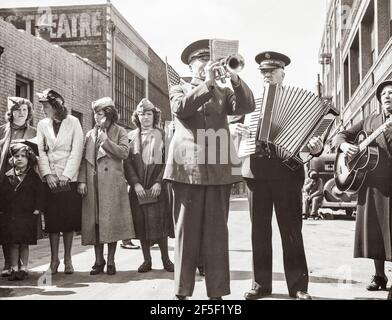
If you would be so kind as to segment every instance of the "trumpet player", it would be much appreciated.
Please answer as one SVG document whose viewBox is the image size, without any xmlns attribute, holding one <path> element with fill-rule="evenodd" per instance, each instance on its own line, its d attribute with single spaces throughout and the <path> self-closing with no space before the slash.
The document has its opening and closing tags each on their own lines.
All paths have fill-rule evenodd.
<svg viewBox="0 0 392 320">
<path fill-rule="evenodd" d="M 170 181 L 172 186 L 176 241 L 175 250 L 175 299 L 184 300 L 193 295 L 195 275 L 201 253 L 203 262 L 208 297 L 212 300 L 221 300 L 223 296 L 230 295 L 230 284 L 227 222 L 230 194 L 232 184 L 241 181 L 241 177 L 232 175 L 233 165 L 230 158 L 225 164 L 220 157 L 222 149 L 228 153 L 233 146 L 229 139 L 215 138 L 215 145 L 212 151 L 212 143 L 206 143 L 206 139 L 198 139 L 199 130 L 220 131 L 230 137 L 227 116 L 251 113 L 255 108 L 255 101 L 251 91 L 242 79 L 235 73 L 229 73 L 233 89 L 218 87 L 216 80 L 216 72 L 219 62 L 210 61 L 209 40 L 199 40 L 189 45 L 182 53 L 182 62 L 189 66 L 192 77 L 191 83 L 173 87 L 170 92 L 171 109 L 174 116 L 176 129 L 170 145 L 164 179 Z M 213 152 L 217 160 L 213 162 L 205 156 Z"/>
</svg>

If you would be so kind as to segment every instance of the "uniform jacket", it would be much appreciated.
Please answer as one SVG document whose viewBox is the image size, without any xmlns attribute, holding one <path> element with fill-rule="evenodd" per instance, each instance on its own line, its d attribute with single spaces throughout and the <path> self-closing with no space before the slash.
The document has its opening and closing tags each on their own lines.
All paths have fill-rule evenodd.
<svg viewBox="0 0 392 320">
<path fill-rule="evenodd" d="M 240 175 L 233 175 L 233 164 L 239 163 L 230 135 L 227 118 L 228 115 L 239 115 L 252 112 L 255 108 L 255 102 L 252 92 L 242 80 L 237 86 L 233 86 L 234 92 L 230 89 L 216 87 L 210 90 L 203 81 L 194 78 L 190 84 L 173 87 L 170 93 L 171 109 L 175 119 L 175 132 L 169 148 L 164 179 L 187 184 L 204 185 L 223 185 L 235 183 L 241 180 Z M 205 129 L 212 135 L 213 139 L 205 139 Z M 217 132 L 220 139 L 214 138 Z"/>
<path fill-rule="evenodd" d="M 266 158 L 262 158 L 256 155 L 253 155 L 242 160 L 242 176 L 247 179 L 270 180 L 282 180 L 289 181 L 293 179 L 298 180 L 304 180 L 305 176 L 303 168 L 293 171 L 284 164 L 281 159 L 273 158 L 272 159 Z M 245 116 L 229 116 L 229 124 L 244 123 Z M 238 147 L 242 138 L 238 138 L 236 143 Z"/>
</svg>

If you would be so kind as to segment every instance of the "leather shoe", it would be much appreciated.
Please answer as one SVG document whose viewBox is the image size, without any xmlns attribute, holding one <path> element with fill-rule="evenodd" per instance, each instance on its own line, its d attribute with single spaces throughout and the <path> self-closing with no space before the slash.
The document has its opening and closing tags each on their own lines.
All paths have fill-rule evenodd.
<svg viewBox="0 0 392 320">
<path fill-rule="evenodd" d="M 174 272 L 174 265 L 169 259 L 164 261 L 163 262 L 163 266 L 166 271 L 171 273 Z"/>
<path fill-rule="evenodd" d="M 74 268 L 72 264 L 72 261 L 65 261 L 64 264 L 65 264 L 64 273 L 68 275 L 70 275 L 74 273 Z"/>
<path fill-rule="evenodd" d="M 60 264 L 60 261 L 51 261 L 49 268 L 46 272 L 46 274 L 50 275 L 54 275 L 58 273 L 58 268 Z"/>
<path fill-rule="evenodd" d="M 312 297 L 306 292 L 301 291 L 297 291 L 295 297 L 298 300 L 312 300 Z"/>
<path fill-rule="evenodd" d="M 245 299 L 248 300 L 257 300 L 267 296 L 269 296 L 272 294 L 272 290 L 270 289 L 264 289 L 261 287 L 256 287 L 258 288 L 253 288 L 249 291 L 244 294 Z"/>
<path fill-rule="evenodd" d="M 138 267 L 138 272 L 141 273 L 146 273 L 151 271 L 152 269 L 152 265 L 151 261 L 144 261 L 142 265 L 140 265 L 139 269 Z"/>
<path fill-rule="evenodd" d="M 389 291 L 389 293 L 387 299 L 388 300 L 392 300 L 392 286 Z"/>
<path fill-rule="evenodd" d="M 107 268 L 107 274 L 110 275 L 115 275 L 116 273 L 116 269 L 115 265 L 108 265 Z"/>
<path fill-rule="evenodd" d="M 104 272 L 104 268 L 106 264 L 105 260 L 103 263 L 104 264 L 98 265 L 96 262 L 92 268 L 91 272 L 90 270 L 90 275 L 97 275 Z"/>
<path fill-rule="evenodd" d="M 19 281 L 18 272 L 19 271 L 15 271 L 13 270 L 12 269 L 11 274 L 8 278 L 8 281 Z"/>
<path fill-rule="evenodd" d="M 189 299 L 185 296 L 175 295 L 173 299 L 174 300 L 187 300 Z"/>
<path fill-rule="evenodd" d="M 5 278 L 11 276 L 11 269 L 3 269 L 1 273 L 1 277 Z"/>
<path fill-rule="evenodd" d="M 17 275 L 16 275 L 19 281 L 23 281 L 28 279 L 29 277 L 29 275 L 27 271 L 25 270 L 21 270 L 17 272 Z"/>
<path fill-rule="evenodd" d="M 217 301 L 221 301 L 224 299 L 221 297 L 210 297 L 209 300 L 214 301 L 214 300 Z"/>
<path fill-rule="evenodd" d="M 372 278 L 371 282 L 367 287 L 366 289 L 369 291 L 378 291 L 379 289 L 386 290 L 386 288 L 388 280 L 386 277 L 382 277 L 374 275 Z"/>
</svg>

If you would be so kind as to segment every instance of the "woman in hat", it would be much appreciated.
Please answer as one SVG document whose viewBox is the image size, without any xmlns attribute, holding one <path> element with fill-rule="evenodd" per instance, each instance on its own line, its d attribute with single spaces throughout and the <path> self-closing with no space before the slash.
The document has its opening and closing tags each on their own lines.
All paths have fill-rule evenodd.
<svg viewBox="0 0 392 320">
<path fill-rule="evenodd" d="M 29 123 L 33 115 L 33 105 L 29 100 L 18 97 L 8 97 L 8 109 L 5 116 L 6 124 L 0 126 L 0 185 L 6 174 L 11 169 L 11 165 L 8 160 L 11 156 L 9 151 L 10 145 L 13 140 L 24 139 L 30 139 L 36 137 L 36 129 L 32 127 Z M 4 267 L 1 274 L 3 278 L 11 275 L 11 269 L 9 251 L 6 244 L 2 245 L 4 257 Z M 1 215 L 0 217 L 0 225 L 1 223 Z"/>
<path fill-rule="evenodd" d="M 385 261 L 392 261 L 392 210 L 391 206 L 392 192 L 392 164 L 391 160 L 392 156 L 392 127 L 390 123 L 387 128 L 372 144 L 378 147 L 379 153 L 379 158 L 377 166 L 374 170 L 368 173 L 364 182 L 358 193 L 358 200 L 355 235 L 354 254 L 354 258 L 366 258 L 374 260 L 375 269 L 375 273 L 370 283 L 367 287 L 368 291 L 386 290 L 388 280 L 385 273 Z M 348 156 L 353 157 L 359 152 L 359 146 L 352 144 L 359 132 L 364 131 L 369 134 L 374 131 L 389 120 L 392 113 L 392 81 L 385 81 L 378 86 L 376 94 L 378 100 L 382 107 L 382 113 L 373 113 L 362 121 L 348 129 L 339 133 L 335 141 L 336 149 L 340 148 L 342 152 Z"/>
<path fill-rule="evenodd" d="M 0 210 L 2 213 L 2 222 L 0 226 L 1 244 L 6 245 L 9 250 L 11 266 L 11 274 L 8 280 L 13 281 L 27 279 L 28 275 L 27 270 L 29 254 L 29 245 L 37 245 L 37 228 L 38 216 L 43 209 L 44 201 L 44 192 L 42 183 L 40 178 L 33 168 L 37 161 L 37 157 L 38 151 L 34 152 L 27 142 L 19 143 L 11 145 L 10 150 L 11 155 L 10 162 L 12 168 L 7 172 L 5 177 L 0 185 Z"/>
<path fill-rule="evenodd" d="M 50 267 L 47 272 L 51 274 L 56 274 L 60 263 L 58 254 L 60 238 L 60 233 L 63 233 L 65 274 L 72 274 L 74 270 L 72 263 L 72 245 L 74 233 L 81 230 L 81 198 L 77 191 L 77 179 L 83 151 L 83 132 L 79 120 L 75 117 L 68 114 L 63 97 L 53 90 L 49 89 L 38 95 L 46 117 L 37 124 L 37 137 L 39 152 L 39 169 L 45 183 L 46 197 L 46 203 L 44 212 L 46 231 L 49 235 L 51 250 L 51 260 Z"/>
<path fill-rule="evenodd" d="M 128 157 L 129 147 L 127 133 L 125 129 L 117 125 L 118 117 L 112 98 L 103 98 L 92 103 L 96 125 L 87 133 L 82 163 L 79 174 L 79 193 L 83 195 L 82 214 L 82 245 L 94 245 L 95 251 L 95 263 L 90 273 L 92 275 L 103 273 L 106 262 L 104 258 L 104 244 L 108 244 L 107 274 L 112 275 L 116 274 L 115 259 L 115 254 L 118 241 L 135 237 L 130 205 L 127 194 L 127 186 L 124 176 L 122 161 Z"/>
<path fill-rule="evenodd" d="M 151 243 L 158 243 L 161 253 L 162 262 L 165 270 L 169 272 L 174 272 L 174 266 L 169 257 L 168 252 L 168 237 L 174 237 L 174 229 L 172 216 L 168 201 L 167 188 L 163 184 L 163 176 L 165 168 L 164 161 L 164 144 L 165 134 L 163 130 L 156 128 L 160 120 L 160 110 L 153 105 L 149 100 L 143 99 L 139 104 L 133 115 L 133 123 L 137 128 L 129 133 L 130 147 L 130 151 L 128 159 L 124 162 L 125 174 L 127 181 L 130 186 L 129 195 L 133 218 L 135 224 L 136 238 L 140 240 L 144 258 L 143 264 L 139 267 L 138 272 L 143 273 L 148 272 L 152 270 L 152 261 L 150 251 Z"/>
</svg>

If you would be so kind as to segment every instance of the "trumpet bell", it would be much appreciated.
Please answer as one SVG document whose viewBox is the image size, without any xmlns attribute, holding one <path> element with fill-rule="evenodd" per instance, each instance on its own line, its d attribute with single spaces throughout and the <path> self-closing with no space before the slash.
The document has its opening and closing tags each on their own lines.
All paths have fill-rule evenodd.
<svg viewBox="0 0 392 320">
<path fill-rule="evenodd" d="M 228 57 L 227 58 L 225 64 L 228 70 L 228 71 L 232 72 L 237 73 L 241 72 L 244 68 L 245 64 L 245 59 L 239 54 L 235 54 Z"/>
</svg>

